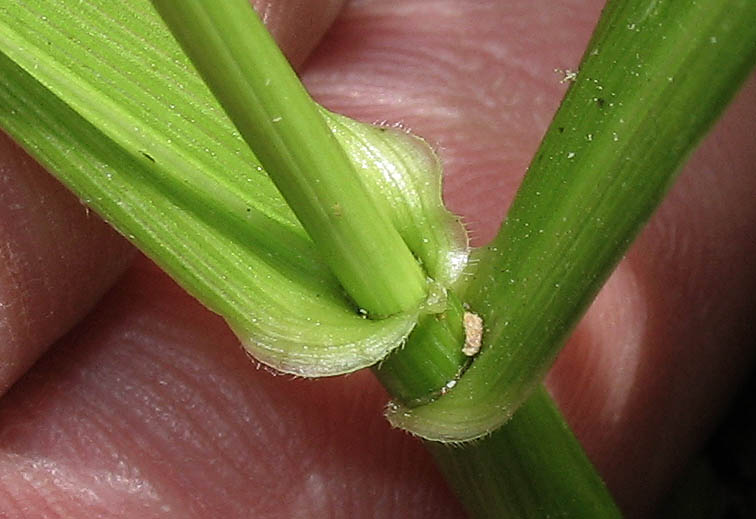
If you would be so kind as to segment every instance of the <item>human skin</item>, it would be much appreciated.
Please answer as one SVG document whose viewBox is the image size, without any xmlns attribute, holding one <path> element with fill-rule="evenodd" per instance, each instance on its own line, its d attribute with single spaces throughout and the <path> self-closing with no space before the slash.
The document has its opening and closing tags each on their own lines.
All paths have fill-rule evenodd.
<svg viewBox="0 0 756 519">
<path fill-rule="evenodd" d="M 228 518 L 365 517 L 459 517 L 464 514 L 419 442 L 386 424 L 380 413 L 387 396 L 368 372 L 315 381 L 273 375 L 250 361 L 221 319 L 207 311 L 99 221 L 6 138 L 0 141 L 0 359 L 0 517 Z M 548 378 L 549 388 L 616 498 L 630 516 L 644 516 L 706 436 L 752 362 L 750 325 L 756 246 L 756 145 L 756 82 L 751 80 L 688 164 L 668 196 L 583 319 Z M 575 68 L 601 8 L 600 1 L 364 0 L 349 3 L 301 0 L 258 3 L 280 44 L 300 70 L 311 94 L 329 108 L 363 120 L 399 123 L 432 142 L 445 164 L 447 206 L 465 217 L 476 245 L 492 237 L 566 87 L 554 69 Z"/>
</svg>

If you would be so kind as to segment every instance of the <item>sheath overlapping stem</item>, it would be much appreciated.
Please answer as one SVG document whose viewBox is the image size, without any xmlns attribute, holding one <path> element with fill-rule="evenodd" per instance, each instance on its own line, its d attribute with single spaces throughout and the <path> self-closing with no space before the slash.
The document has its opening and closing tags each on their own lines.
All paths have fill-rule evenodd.
<svg viewBox="0 0 756 519">
<path fill-rule="evenodd" d="M 749 0 L 683 0 L 672 2 L 649 0 L 615 0 L 608 3 L 584 55 L 576 77 L 533 160 L 498 235 L 487 247 L 475 253 L 475 267 L 460 297 L 485 321 L 482 351 L 453 388 L 442 397 L 419 407 L 398 403 L 388 413 L 393 424 L 428 439 L 457 442 L 484 436 L 504 424 L 537 386 L 576 323 L 627 248 L 661 200 L 688 155 L 726 105 L 756 62 L 756 2 Z"/>
<path fill-rule="evenodd" d="M 465 233 L 441 204 L 439 162 L 419 138 L 358 124 L 315 106 L 245 0 L 220 3 L 154 1 L 220 102 L 219 107 L 148 4 L 142 0 L 77 2 L 32 0 L 0 6 L 0 124 L 28 151 L 210 308 L 224 316 L 254 356 L 278 369 L 306 376 L 334 375 L 374 364 L 393 351 L 375 370 L 396 399 L 388 414 L 392 422 L 428 439 L 456 442 L 484 436 L 463 446 L 428 444 L 468 509 L 478 517 L 568 515 L 579 517 L 615 517 L 617 509 L 539 382 L 571 328 L 663 194 L 682 161 L 732 95 L 756 59 L 756 4 L 748 0 L 614 1 L 608 5 L 584 57 L 578 76 L 553 122 L 496 240 L 477 255 L 462 284 L 467 252 Z M 483 318 L 483 350 L 472 358 L 461 353 L 466 331 L 461 321 L 468 308 Z M 249 149 L 221 111 L 226 110 Z"/>
</svg>

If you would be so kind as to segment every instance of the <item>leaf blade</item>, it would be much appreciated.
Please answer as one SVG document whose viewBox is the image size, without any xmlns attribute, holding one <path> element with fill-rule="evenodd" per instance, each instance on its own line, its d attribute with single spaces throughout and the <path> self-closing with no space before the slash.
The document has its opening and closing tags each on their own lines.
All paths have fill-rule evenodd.
<svg viewBox="0 0 756 519">
<path fill-rule="evenodd" d="M 98 212 L 213 311 L 222 314 L 256 358 L 280 370 L 306 376 L 336 375 L 373 364 L 402 342 L 413 327 L 416 317 L 412 312 L 379 321 L 364 320 L 348 300 L 294 216 L 146 2 L 134 0 L 120 3 L 20 2 L 0 7 L 0 125 Z"/>
</svg>

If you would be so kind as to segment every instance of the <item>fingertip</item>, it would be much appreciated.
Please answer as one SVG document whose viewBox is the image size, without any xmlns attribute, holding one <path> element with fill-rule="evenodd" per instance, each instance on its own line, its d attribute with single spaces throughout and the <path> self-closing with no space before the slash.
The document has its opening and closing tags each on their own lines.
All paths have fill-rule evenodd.
<svg viewBox="0 0 756 519">
<path fill-rule="evenodd" d="M 89 311 L 125 268 L 132 255 L 130 246 L 94 214 L 90 212 L 72 195 L 5 135 L 0 132 L 0 359 L 0 395 L 27 370 L 51 343 L 61 336 Z"/>
<path fill-rule="evenodd" d="M 301 66 L 334 21 L 346 0 L 253 0 L 254 7 L 294 68 Z"/>
<path fill-rule="evenodd" d="M 421 446 L 410 437 L 391 429 L 379 413 L 386 396 L 368 372 L 321 380 L 292 379 L 288 376 L 272 376 L 252 363 L 218 315 L 212 314 L 141 257 L 87 319 L 56 345 L 2 401 L 0 407 L 0 515 L 12 505 L 6 496 L 19 495 L 28 502 L 29 513 L 51 509 L 64 516 L 97 515 L 131 518 L 130 511 L 141 510 L 139 517 L 461 517 L 460 511 Z M 90 499 L 81 499 L 84 490 Z"/>
</svg>

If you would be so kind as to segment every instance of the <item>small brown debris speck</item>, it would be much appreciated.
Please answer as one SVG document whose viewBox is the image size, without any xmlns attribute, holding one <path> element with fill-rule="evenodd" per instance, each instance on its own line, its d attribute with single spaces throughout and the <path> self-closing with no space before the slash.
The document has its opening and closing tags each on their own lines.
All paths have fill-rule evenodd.
<svg viewBox="0 0 756 519">
<path fill-rule="evenodd" d="M 465 332 L 465 343 L 462 350 L 466 356 L 474 356 L 480 351 L 483 331 L 483 321 L 481 317 L 474 313 L 466 311 L 463 317 L 463 321 Z"/>
</svg>

